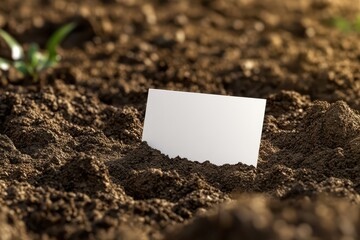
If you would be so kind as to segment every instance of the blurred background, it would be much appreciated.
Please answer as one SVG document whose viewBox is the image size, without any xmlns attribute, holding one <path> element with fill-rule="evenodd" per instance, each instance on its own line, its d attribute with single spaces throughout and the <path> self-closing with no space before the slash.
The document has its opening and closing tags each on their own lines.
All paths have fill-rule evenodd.
<svg viewBox="0 0 360 240">
<path fill-rule="evenodd" d="M 151 1 L 123 0 L 84 1 L 44 0 L 3 0 L 0 5 L 0 27 L 7 31 L 24 44 L 36 42 L 43 46 L 52 32 L 66 23 L 73 22 L 77 23 L 77 27 L 62 44 L 63 61 L 44 78 L 50 83 L 58 80 L 84 88 L 84 91 L 92 91 L 105 103 L 120 105 L 132 102 L 143 102 L 147 89 L 153 87 L 257 97 L 264 97 L 281 89 L 294 90 L 304 94 L 309 94 L 312 98 L 331 101 L 343 99 L 356 109 L 360 108 L 359 70 L 358 63 L 360 58 L 359 35 L 359 22 L 360 2 L 356 0 L 305 0 L 301 1 L 289 0 L 231 0 L 227 1 L 217 0 L 212 1 L 204 0 L 155 0 Z M 10 53 L 1 41 L 0 56 L 6 56 Z M 3 80 L 3 85 L 16 81 L 16 77 L 10 75 L 10 81 Z"/>
</svg>

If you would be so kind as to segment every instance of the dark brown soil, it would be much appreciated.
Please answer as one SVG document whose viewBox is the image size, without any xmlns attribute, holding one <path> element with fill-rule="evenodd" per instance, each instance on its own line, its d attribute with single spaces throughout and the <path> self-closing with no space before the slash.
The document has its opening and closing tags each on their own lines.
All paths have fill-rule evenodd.
<svg viewBox="0 0 360 240">
<path fill-rule="evenodd" d="M 360 239 L 360 112 L 360 54 L 359 33 L 344 33 L 328 24 L 333 17 L 344 16 L 350 19 L 360 12 L 360 3 L 356 0 L 286 0 L 240 0 L 236 1 L 202 0 L 169 1 L 99 0 L 76 1 L 64 0 L 3 0 L 0 4 L 0 27 L 11 33 L 25 45 L 34 41 L 44 45 L 50 34 L 61 25 L 72 21 L 78 24 L 76 29 L 63 43 L 59 51 L 63 58 L 58 66 L 43 73 L 40 84 L 31 84 L 13 71 L 0 74 L 0 240 L 21 239 L 169 239 L 173 240 L 202 239 Z M 142 129 L 147 92 L 149 87 L 156 88 L 268 98 L 258 169 L 241 164 L 217 166 L 179 158 L 171 159 L 141 142 Z M 0 56 L 9 56 L 9 49 L 0 41 Z"/>
</svg>

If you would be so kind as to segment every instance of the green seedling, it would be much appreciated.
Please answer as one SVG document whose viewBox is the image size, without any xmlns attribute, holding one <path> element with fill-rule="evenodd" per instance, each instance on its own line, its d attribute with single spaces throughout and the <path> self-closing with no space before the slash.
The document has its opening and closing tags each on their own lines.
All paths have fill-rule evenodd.
<svg viewBox="0 0 360 240">
<path fill-rule="evenodd" d="M 4 71 L 8 70 L 12 67 L 25 76 L 30 76 L 34 82 L 38 81 L 39 74 L 44 70 L 57 64 L 61 59 L 56 50 L 59 45 L 66 36 L 74 29 L 76 25 L 74 23 L 70 23 L 63 26 L 53 33 L 47 42 L 46 47 L 44 51 L 40 51 L 38 44 L 34 43 L 30 44 L 28 49 L 27 54 L 24 54 L 24 50 L 22 46 L 9 34 L 5 30 L 0 29 L 0 35 L 4 40 L 9 47 L 11 51 L 11 60 L 2 58 L 0 58 L 0 69 Z"/>
<path fill-rule="evenodd" d="M 344 18 L 340 17 L 337 17 L 333 19 L 333 23 L 334 27 L 342 31 L 343 32 L 351 32 L 352 30 L 352 26 L 351 22 Z"/>
<path fill-rule="evenodd" d="M 354 27 L 355 31 L 360 32 L 360 14 L 358 14 L 354 22 Z"/>
<path fill-rule="evenodd" d="M 352 32 L 360 32 L 360 14 L 358 14 L 354 20 L 355 21 L 350 21 L 342 17 L 335 17 L 332 22 L 334 27 L 335 27 L 343 32 L 347 33 Z"/>
</svg>

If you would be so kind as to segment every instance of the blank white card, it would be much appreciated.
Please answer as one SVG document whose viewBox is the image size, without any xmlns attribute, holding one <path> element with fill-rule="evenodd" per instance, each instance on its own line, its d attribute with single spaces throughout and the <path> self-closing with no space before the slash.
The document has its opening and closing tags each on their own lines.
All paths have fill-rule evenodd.
<svg viewBox="0 0 360 240">
<path fill-rule="evenodd" d="M 207 160 L 216 165 L 244 163 L 248 165 L 257 166 L 257 162 L 259 151 L 266 103 L 265 99 L 248 98 L 207 94 L 184 92 L 163 90 L 149 89 L 145 118 L 142 140 L 147 142 L 149 146 L 159 150 L 164 154 L 172 158 L 179 156 L 190 160 L 202 162 Z"/>
</svg>

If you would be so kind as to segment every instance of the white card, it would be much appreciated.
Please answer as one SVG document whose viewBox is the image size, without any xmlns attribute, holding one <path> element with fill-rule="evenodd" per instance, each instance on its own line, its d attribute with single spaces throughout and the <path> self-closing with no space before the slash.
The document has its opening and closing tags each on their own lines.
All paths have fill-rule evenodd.
<svg viewBox="0 0 360 240">
<path fill-rule="evenodd" d="M 190 160 L 202 162 L 207 160 L 216 165 L 244 163 L 248 165 L 257 166 L 258 157 L 265 111 L 266 99 L 260 99 L 185 92 L 151 89 L 149 89 L 145 118 L 142 140 L 147 142 L 149 146 L 159 150 L 164 154 L 172 158 L 179 156 Z"/>
</svg>

